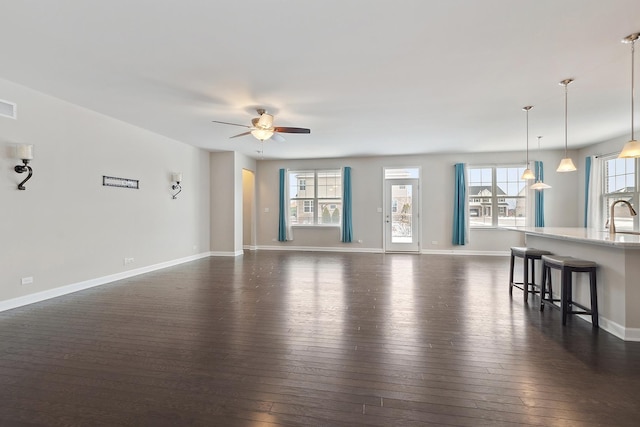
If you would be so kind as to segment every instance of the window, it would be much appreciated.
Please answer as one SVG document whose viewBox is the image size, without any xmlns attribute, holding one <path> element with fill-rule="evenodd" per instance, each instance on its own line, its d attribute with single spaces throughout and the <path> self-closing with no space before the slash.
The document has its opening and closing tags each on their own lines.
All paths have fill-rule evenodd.
<svg viewBox="0 0 640 427">
<path fill-rule="evenodd" d="M 306 213 L 313 213 L 314 211 L 314 206 L 313 201 L 305 200 L 303 202 L 303 212 Z"/>
<path fill-rule="evenodd" d="M 291 225 L 337 225 L 341 224 L 342 204 L 342 176 L 341 169 L 330 169 L 325 170 L 288 171 L 289 193 L 290 219 Z"/>
<path fill-rule="evenodd" d="M 526 226 L 526 217 L 527 189 L 526 182 L 520 179 L 525 167 L 468 167 L 468 190 L 470 226 L 478 228 L 504 226 Z"/>
<path fill-rule="evenodd" d="M 637 210 L 639 201 L 638 190 L 638 160 L 634 159 L 620 159 L 613 157 L 607 157 L 602 159 L 603 163 L 603 202 L 601 207 L 603 210 L 603 218 L 610 222 L 610 210 L 613 203 L 618 200 L 625 200 L 632 204 Z M 631 216 L 629 209 L 625 204 L 619 204 L 614 208 L 615 224 L 617 230 L 626 231 L 638 230 L 638 217 Z"/>
</svg>

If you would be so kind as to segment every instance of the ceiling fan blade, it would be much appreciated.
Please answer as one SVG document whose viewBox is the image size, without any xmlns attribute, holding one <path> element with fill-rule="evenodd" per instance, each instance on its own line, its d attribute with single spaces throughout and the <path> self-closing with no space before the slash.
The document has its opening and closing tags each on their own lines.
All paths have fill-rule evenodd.
<svg viewBox="0 0 640 427">
<path fill-rule="evenodd" d="M 235 138 L 243 136 L 250 135 L 251 133 L 251 131 L 246 132 L 242 133 L 229 137 L 231 138 L 229 139 L 234 138 Z"/>
<path fill-rule="evenodd" d="M 232 123 L 220 121 L 212 120 L 212 122 L 217 123 L 229 125 L 239 126 L 241 127 L 250 128 L 250 126 L 239 124 Z"/>
<path fill-rule="evenodd" d="M 287 127 L 274 127 L 274 132 L 287 133 L 289 133 L 310 134 L 311 133 L 310 129 L 305 128 Z"/>
<path fill-rule="evenodd" d="M 271 137 L 270 139 L 277 142 L 285 142 L 286 140 L 284 137 L 277 133 L 274 133 Z"/>
</svg>

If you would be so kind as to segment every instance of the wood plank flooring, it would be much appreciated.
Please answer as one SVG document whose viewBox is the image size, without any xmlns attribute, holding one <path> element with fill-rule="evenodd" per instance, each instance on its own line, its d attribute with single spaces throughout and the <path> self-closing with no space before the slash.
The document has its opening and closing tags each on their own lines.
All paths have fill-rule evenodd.
<svg viewBox="0 0 640 427">
<path fill-rule="evenodd" d="M 207 258 L 6 312 L 0 314 L 0 426 L 115 425 L 146 426 L 267 426 L 290 425 L 333 426 L 411 426 L 438 425 L 471 426 L 636 426 L 640 424 L 640 343 L 625 342 L 574 317 L 562 328 L 559 311 L 539 312 L 537 296 L 524 305 L 520 291 L 508 296 L 508 258 L 388 254 L 301 253 L 261 251 L 234 258 Z"/>
</svg>

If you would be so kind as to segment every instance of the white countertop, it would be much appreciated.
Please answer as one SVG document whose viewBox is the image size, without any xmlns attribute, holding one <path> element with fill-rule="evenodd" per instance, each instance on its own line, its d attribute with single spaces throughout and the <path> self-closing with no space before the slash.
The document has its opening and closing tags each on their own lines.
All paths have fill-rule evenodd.
<svg viewBox="0 0 640 427">
<path fill-rule="evenodd" d="M 609 232 L 590 228 L 576 227 L 502 227 L 504 229 L 523 232 L 527 234 L 563 240 L 581 242 L 579 243 L 595 244 L 630 249 L 640 249 L 640 235 L 634 234 L 630 234 L 616 233 L 611 236 Z"/>
</svg>

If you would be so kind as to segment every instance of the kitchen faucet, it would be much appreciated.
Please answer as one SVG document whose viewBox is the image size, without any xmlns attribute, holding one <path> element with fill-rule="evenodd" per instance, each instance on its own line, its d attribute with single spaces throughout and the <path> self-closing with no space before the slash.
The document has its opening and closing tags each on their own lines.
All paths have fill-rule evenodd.
<svg viewBox="0 0 640 427">
<path fill-rule="evenodd" d="M 626 204 L 629 209 L 631 216 L 635 216 L 638 214 L 629 202 L 625 200 L 615 200 L 617 201 L 613 202 L 610 208 L 609 231 L 610 235 L 616 233 L 615 220 L 614 212 L 614 208 L 618 203 L 622 203 Z"/>
</svg>

